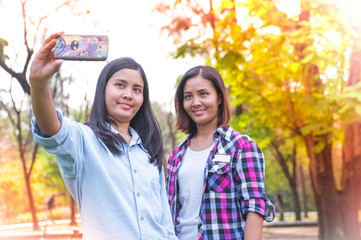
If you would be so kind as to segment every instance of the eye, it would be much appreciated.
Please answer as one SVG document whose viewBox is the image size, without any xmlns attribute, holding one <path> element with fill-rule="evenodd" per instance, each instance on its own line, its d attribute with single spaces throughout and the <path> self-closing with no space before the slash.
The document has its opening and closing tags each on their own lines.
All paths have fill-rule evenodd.
<svg viewBox="0 0 361 240">
<path fill-rule="evenodd" d="M 191 95 L 189 94 L 185 94 L 184 97 L 184 99 L 190 99 L 191 97 Z"/>
<path fill-rule="evenodd" d="M 140 88 L 134 88 L 133 90 L 138 93 L 141 93 L 142 91 L 142 89 Z"/>
<path fill-rule="evenodd" d="M 124 87 L 124 84 L 120 82 L 116 82 L 115 85 L 116 86 L 120 87 Z"/>
<path fill-rule="evenodd" d="M 208 95 L 208 93 L 203 91 L 200 93 L 200 96 L 204 96 Z"/>
</svg>

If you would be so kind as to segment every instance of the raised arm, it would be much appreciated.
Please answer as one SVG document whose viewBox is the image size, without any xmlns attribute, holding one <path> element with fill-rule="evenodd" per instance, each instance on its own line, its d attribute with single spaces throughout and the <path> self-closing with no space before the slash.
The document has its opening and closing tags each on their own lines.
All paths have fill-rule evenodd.
<svg viewBox="0 0 361 240">
<path fill-rule="evenodd" d="M 39 127 L 43 135 L 47 136 L 51 136 L 58 132 L 61 126 L 61 124 L 57 116 L 54 104 L 52 99 L 48 82 L 52 75 L 59 70 L 63 60 L 59 60 L 55 59 L 52 50 L 54 47 L 56 42 L 56 38 L 61 34 L 57 33 L 52 35 L 47 39 L 46 39 L 43 45 L 35 56 L 30 70 L 30 74 L 29 79 L 31 87 L 31 97 L 33 109 L 37 124 Z"/>
</svg>

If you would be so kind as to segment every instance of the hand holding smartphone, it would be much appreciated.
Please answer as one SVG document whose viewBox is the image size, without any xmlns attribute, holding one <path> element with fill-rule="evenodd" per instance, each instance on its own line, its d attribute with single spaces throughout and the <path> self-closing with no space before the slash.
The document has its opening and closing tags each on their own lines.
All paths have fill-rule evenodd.
<svg viewBox="0 0 361 240">
<path fill-rule="evenodd" d="M 105 61 L 107 58 L 109 45 L 109 41 L 108 36 L 102 35 L 71 35 L 63 34 L 58 37 L 56 44 L 54 48 L 54 57 L 57 59 L 71 60 L 88 61 Z"/>
</svg>

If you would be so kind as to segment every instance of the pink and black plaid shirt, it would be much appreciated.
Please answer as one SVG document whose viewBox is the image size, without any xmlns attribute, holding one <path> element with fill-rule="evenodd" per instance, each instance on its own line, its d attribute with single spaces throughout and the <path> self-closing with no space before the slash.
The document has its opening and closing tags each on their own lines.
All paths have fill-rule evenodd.
<svg viewBox="0 0 361 240">
<path fill-rule="evenodd" d="M 275 211 L 274 207 L 266 195 L 264 181 L 264 157 L 262 151 L 254 141 L 246 135 L 243 135 L 229 127 L 219 127 L 213 137 L 215 145 L 208 158 L 204 173 L 204 177 L 203 196 L 199 214 L 200 222 L 198 229 L 198 235 L 200 240 L 231 239 L 243 239 L 244 235 L 245 221 L 247 212 L 256 212 L 263 216 L 265 220 L 269 222 L 273 220 L 275 216 Z M 191 135 L 185 141 L 173 149 L 167 167 L 167 193 L 173 219 L 174 226 L 177 226 L 177 218 L 181 207 L 178 198 L 179 191 L 177 179 L 178 175 L 178 171 L 182 164 L 182 160 L 190 141 Z"/>
</svg>

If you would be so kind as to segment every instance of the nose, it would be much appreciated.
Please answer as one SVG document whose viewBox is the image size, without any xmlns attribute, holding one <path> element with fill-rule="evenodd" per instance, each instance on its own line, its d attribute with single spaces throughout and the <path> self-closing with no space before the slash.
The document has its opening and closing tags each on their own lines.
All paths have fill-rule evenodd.
<svg viewBox="0 0 361 240">
<path fill-rule="evenodd" d="M 123 93 L 122 99 L 123 98 L 124 99 L 128 99 L 129 100 L 133 99 L 132 94 L 130 90 L 125 90 Z"/>
<path fill-rule="evenodd" d="M 197 107 L 201 105 L 201 104 L 198 97 L 194 97 L 192 102 L 192 106 L 195 107 Z"/>
<path fill-rule="evenodd" d="M 123 97 L 123 99 L 126 99 L 131 100 L 132 98 L 133 97 L 129 94 L 124 94 Z"/>
</svg>

